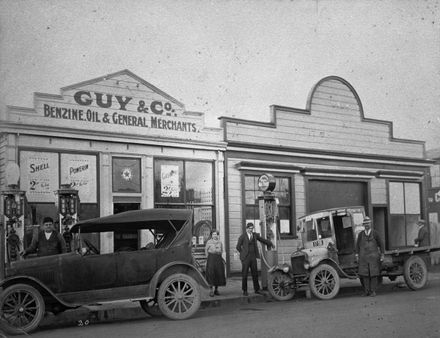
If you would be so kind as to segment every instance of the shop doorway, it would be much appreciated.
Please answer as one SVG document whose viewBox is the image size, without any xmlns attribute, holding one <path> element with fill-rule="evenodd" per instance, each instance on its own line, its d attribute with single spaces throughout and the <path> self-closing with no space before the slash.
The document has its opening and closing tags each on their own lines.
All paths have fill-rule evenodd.
<svg viewBox="0 0 440 338">
<path fill-rule="evenodd" d="M 140 237 L 138 231 L 134 230 L 135 231 L 114 231 L 114 252 L 123 251 L 129 251 L 138 250 Z M 140 210 L 140 203 L 114 203 L 114 208 L 113 213 L 115 214 L 127 211 L 134 210 Z"/>
</svg>

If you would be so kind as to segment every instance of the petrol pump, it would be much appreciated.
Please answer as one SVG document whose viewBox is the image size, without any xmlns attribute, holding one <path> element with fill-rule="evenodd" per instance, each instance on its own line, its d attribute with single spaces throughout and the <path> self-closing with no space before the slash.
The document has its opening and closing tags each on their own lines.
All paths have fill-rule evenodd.
<svg viewBox="0 0 440 338">
<path fill-rule="evenodd" d="M 64 184 L 60 186 L 60 189 L 55 192 L 57 196 L 57 200 L 59 224 L 59 229 L 58 229 L 65 239 L 67 251 L 68 252 L 72 251 L 72 242 L 73 238 L 72 234 L 70 230 L 74 224 L 78 223 L 78 213 L 80 202 L 78 194 L 78 190 L 72 189 L 70 184 Z"/>
<path fill-rule="evenodd" d="M 263 289 L 267 288 L 267 272 L 270 267 L 276 265 L 278 261 L 277 244 L 277 234 L 278 206 L 274 191 L 276 185 L 276 181 L 273 175 L 269 174 L 264 174 L 258 178 L 258 182 L 259 190 L 263 192 L 263 196 L 259 196 L 259 211 L 261 231 L 261 235 L 273 243 L 273 247 L 267 250 L 265 245 L 262 249 L 263 261 L 261 266 L 262 284 Z"/>
<path fill-rule="evenodd" d="M 8 263 L 21 259 L 20 253 L 23 249 L 24 227 L 24 213 L 26 201 L 25 191 L 19 190 L 18 185 L 14 184 L 9 185 L 7 190 L 1 192 L 3 202 L 5 233 L 5 244 L 6 252 L 5 262 Z"/>
</svg>

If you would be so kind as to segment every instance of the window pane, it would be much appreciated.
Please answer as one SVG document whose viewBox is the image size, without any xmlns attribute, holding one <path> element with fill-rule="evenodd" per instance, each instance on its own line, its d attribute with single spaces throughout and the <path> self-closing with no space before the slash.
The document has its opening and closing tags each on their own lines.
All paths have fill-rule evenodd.
<svg viewBox="0 0 440 338">
<path fill-rule="evenodd" d="M 213 204 L 213 186 L 212 167 L 212 163 L 204 162 L 189 162 L 189 161 L 185 163 L 186 168 L 185 172 L 186 178 L 186 203 L 200 203 Z"/>
<path fill-rule="evenodd" d="M 322 237 L 320 238 L 327 238 L 332 236 L 330 221 L 329 217 L 325 217 L 323 218 L 317 219 L 318 234 Z"/>
<path fill-rule="evenodd" d="M 391 220 L 390 224 L 388 228 L 388 233 L 389 249 L 396 248 L 396 247 L 405 246 L 405 216 L 403 215 L 391 215 Z"/>
<path fill-rule="evenodd" d="M 405 190 L 405 214 L 420 214 L 420 187 L 418 183 L 406 183 L 404 184 Z"/>
<path fill-rule="evenodd" d="M 276 187 L 275 193 L 278 198 L 281 205 L 290 205 L 290 194 L 289 179 L 287 178 L 277 178 Z"/>
<path fill-rule="evenodd" d="M 155 203 L 184 203 L 184 197 L 182 191 L 184 186 L 183 175 L 183 161 L 165 160 L 156 160 L 154 169 L 155 173 Z"/>
<path fill-rule="evenodd" d="M 251 190 L 253 190 L 251 191 L 257 190 L 255 181 L 256 177 L 254 176 L 245 176 L 245 189 L 246 191 Z"/>
<path fill-rule="evenodd" d="M 390 182 L 389 185 L 390 208 L 390 214 L 403 214 L 404 212 L 404 203 L 403 184 L 399 182 Z"/>
<path fill-rule="evenodd" d="M 245 203 L 248 204 L 256 204 L 256 200 L 255 192 L 253 191 L 246 191 L 245 194 Z"/>
</svg>

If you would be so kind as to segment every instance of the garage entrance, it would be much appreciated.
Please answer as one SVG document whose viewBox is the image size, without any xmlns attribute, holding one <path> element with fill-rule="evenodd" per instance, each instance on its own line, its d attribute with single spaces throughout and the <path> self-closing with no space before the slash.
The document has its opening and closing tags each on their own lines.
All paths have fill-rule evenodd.
<svg viewBox="0 0 440 338">
<path fill-rule="evenodd" d="M 312 212 L 325 209 L 348 206 L 364 206 L 367 211 L 368 207 L 367 183 L 365 182 L 331 180 L 310 179 L 308 183 L 307 200 L 308 212 Z"/>
</svg>

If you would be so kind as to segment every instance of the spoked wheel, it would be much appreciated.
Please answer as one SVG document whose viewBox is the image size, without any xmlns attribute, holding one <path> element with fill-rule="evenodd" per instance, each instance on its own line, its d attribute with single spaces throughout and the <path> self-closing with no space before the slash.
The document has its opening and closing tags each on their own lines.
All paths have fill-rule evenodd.
<svg viewBox="0 0 440 338">
<path fill-rule="evenodd" d="M 412 290 L 417 290 L 424 287 L 427 282 L 427 275 L 428 277 L 427 267 L 425 261 L 421 257 L 417 256 L 411 256 L 405 261 L 404 268 L 404 279 L 408 287 Z"/>
<path fill-rule="evenodd" d="M 280 271 L 275 271 L 268 276 L 268 290 L 272 297 L 280 301 L 286 301 L 291 299 L 294 297 L 295 291 L 292 287 L 293 280 L 290 276 Z"/>
<path fill-rule="evenodd" d="M 331 265 L 325 264 L 321 264 L 313 269 L 311 273 L 309 282 L 310 288 L 313 294 L 319 299 L 326 300 L 334 298 L 338 293 L 340 286 L 340 280 L 339 276 L 337 272 Z"/>
<path fill-rule="evenodd" d="M 141 308 L 148 314 L 153 317 L 156 317 L 163 316 L 163 313 L 162 313 L 156 300 L 152 299 L 148 300 L 141 300 L 140 303 Z"/>
<path fill-rule="evenodd" d="M 7 333 L 14 334 L 20 334 L 29 332 L 36 329 L 44 316 L 45 310 L 45 306 L 43 298 L 37 289 L 27 284 L 17 284 L 6 288 L 0 296 L 0 328 L 4 329 Z"/>
<path fill-rule="evenodd" d="M 161 311 L 167 318 L 180 320 L 188 318 L 195 314 L 199 308 L 201 303 L 201 298 L 198 284 L 193 278 L 185 274 L 173 274 L 165 279 L 160 286 L 158 294 L 158 304 Z"/>
</svg>

